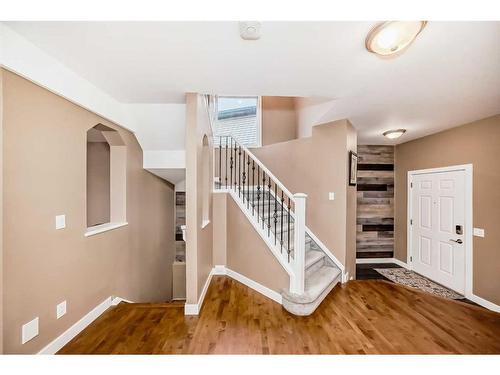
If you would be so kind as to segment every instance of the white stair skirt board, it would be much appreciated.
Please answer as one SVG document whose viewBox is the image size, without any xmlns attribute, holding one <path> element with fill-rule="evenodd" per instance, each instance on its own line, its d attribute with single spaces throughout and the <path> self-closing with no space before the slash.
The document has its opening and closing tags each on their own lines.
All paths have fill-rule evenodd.
<svg viewBox="0 0 500 375">
<path fill-rule="evenodd" d="M 54 354 L 62 348 L 82 331 L 109 308 L 122 302 L 133 303 L 123 298 L 110 296 L 103 301 L 64 332 L 41 350 L 38 354 Z"/>
<path fill-rule="evenodd" d="M 210 272 L 205 283 L 197 303 L 193 304 L 187 304 L 186 302 L 184 309 L 184 314 L 187 315 L 198 315 L 201 310 L 204 300 L 206 294 L 211 281 L 212 277 L 214 273 L 214 267 Z"/>
</svg>

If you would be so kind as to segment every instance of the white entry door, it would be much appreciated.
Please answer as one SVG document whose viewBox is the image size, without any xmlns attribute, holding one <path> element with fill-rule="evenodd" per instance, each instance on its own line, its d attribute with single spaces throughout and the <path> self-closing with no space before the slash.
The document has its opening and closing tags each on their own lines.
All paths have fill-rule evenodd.
<svg viewBox="0 0 500 375">
<path fill-rule="evenodd" d="M 411 263 L 414 271 L 461 294 L 465 293 L 465 218 L 465 170 L 418 174 L 411 175 L 411 211 L 410 215 L 411 235 Z"/>
</svg>

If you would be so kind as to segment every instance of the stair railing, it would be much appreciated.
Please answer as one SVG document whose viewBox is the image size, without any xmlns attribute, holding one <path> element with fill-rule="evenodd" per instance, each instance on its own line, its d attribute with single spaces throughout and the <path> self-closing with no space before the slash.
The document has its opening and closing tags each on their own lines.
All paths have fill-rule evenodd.
<svg viewBox="0 0 500 375">
<path fill-rule="evenodd" d="M 252 216 L 263 232 L 279 252 L 284 255 L 293 272 L 290 284 L 290 291 L 299 294 L 304 293 L 305 273 L 305 234 L 306 194 L 300 193 L 292 194 L 257 158 L 253 153 L 231 136 L 220 136 L 214 139 L 215 162 L 214 179 L 214 189 L 228 191 L 246 207 L 248 214 Z"/>
</svg>

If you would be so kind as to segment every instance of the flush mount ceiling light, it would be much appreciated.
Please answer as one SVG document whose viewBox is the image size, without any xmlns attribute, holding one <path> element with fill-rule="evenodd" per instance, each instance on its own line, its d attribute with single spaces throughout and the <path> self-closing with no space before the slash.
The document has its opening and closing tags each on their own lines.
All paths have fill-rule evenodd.
<svg viewBox="0 0 500 375">
<path fill-rule="evenodd" d="M 366 39 L 365 44 L 368 51 L 379 55 L 386 56 L 391 55 L 403 50 L 411 44 L 423 29 L 427 23 L 427 21 L 388 21 L 377 25 L 370 31 Z"/>
<path fill-rule="evenodd" d="M 398 138 L 403 135 L 406 131 L 406 129 L 398 129 L 394 130 L 389 130 L 383 133 L 384 136 L 390 139 L 394 139 Z"/>
<path fill-rule="evenodd" d="M 239 22 L 240 34 L 241 38 L 245 40 L 257 40 L 261 37 L 260 31 L 261 27 L 261 23 L 257 21 L 246 21 L 244 22 Z"/>
</svg>

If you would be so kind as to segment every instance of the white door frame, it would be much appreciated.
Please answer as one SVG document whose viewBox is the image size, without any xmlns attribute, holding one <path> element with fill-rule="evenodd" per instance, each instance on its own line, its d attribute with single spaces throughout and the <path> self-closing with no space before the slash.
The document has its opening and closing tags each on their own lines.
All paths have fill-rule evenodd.
<svg viewBox="0 0 500 375">
<path fill-rule="evenodd" d="M 407 263 L 410 270 L 414 268 L 411 260 L 413 251 L 412 246 L 412 227 L 409 222 L 413 215 L 412 208 L 412 198 L 411 185 L 413 176 L 423 174 L 448 172 L 453 171 L 464 171 L 465 179 L 464 193 L 465 195 L 465 224 L 464 222 L 465 235 L 465 297 L 470 299 L 473 298 L 473 212 L 473 196 L 472 192 L 473 186 L 473 164 L 460 165 L 436 168 L 408 171 L 407 182 Z"/>
</svg>

